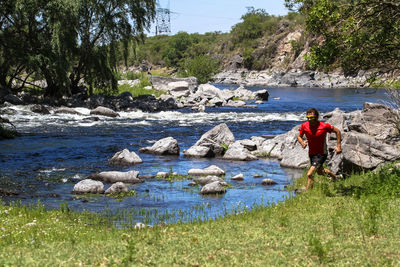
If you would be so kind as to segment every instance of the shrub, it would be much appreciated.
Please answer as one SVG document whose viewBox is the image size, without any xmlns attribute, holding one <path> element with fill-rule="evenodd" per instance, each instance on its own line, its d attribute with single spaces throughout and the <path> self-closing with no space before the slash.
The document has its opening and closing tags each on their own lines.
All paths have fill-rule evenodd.
<svg viewBox="0 0 400 267">
<path fill-rule="evenodd" d="M 196 58 L 186 60 L 184 67 L 185 73 L 184 71 L 183 76 L 195 76 L 198 80 L 199 83 L 205 83 L 212 79 L 212 75 L 213 75 L 219 71 L 219 63 L 217 59 L 209 57 L 210 56 L 201 55 L 199 56 L 194 57 Z"/>
</svg>

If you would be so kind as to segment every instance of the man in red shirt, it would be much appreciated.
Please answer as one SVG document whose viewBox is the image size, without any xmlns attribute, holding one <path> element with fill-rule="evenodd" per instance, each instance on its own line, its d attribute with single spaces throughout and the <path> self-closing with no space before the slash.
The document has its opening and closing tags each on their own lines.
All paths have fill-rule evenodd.
<svg viewBox="0 0 400 267">
<path fill-rule="evenodd" d="M 331 125 L 327 123 L 321 122 L 318 120 L 319 114 L 316 108 L 311 108 L 307 110 L 306 114 L 308 121 L 304 122 L 300 127 L 299 132 L 297 139 L 304 149 L 308 144 L 309 150 L 309 154 L 311 166 L 307 173 L 307 183 L 306 190 L 312 189 L 314 182 L 313 175 L 316 170 L 319 175 L 327 174 L 333 179 L 337 178 L 335 174 L 327 168 L 323 168 L 323 164 L 327 158 L 326 133 L 335 132 L 337 140 L 337 145 L 334 151 L 337 153 L 341 153 L 341 134 L 340 130 Z M 307 139 L 305 142 L 302 138 L 305 133 Z"/>
</svg>

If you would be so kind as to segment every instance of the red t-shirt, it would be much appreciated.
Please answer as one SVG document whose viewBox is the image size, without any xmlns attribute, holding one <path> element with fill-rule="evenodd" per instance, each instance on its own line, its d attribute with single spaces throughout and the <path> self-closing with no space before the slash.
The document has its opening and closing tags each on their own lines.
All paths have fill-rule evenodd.
<svg viewBox="0 0 400 267">
<path fill-rule="evenodd" d="M 304 134 L 305 134 L 308 141 L 309 153 L 309 155 L 322 154 L 327 154 L 326 137 L 326 133 L 331 133 L 335 127 L 331 125 L 330 124 L 318 121 L 318 125 L 310 125 L 309 121 L 306 121 L 301 125 L 299 130 L 301 138 Z"/>
</svg>

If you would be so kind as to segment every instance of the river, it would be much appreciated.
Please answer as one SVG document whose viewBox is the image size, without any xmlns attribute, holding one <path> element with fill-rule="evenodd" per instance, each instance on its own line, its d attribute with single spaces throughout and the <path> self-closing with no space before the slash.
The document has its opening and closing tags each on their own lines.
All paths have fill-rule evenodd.
<svg viewBox="0 0 400 267">
<path fill-rule="evenodd" d="M 2 196 L 4 202 L 18 201 L 24 204 L 34 204 L 39 201 L 48 208 L 57 208 L 67 204 L 71 209 L 119 215 L 118 222 L 130 224 L 137 222 L 156 223 L 163 221 L 167 223 L 213 218 L 236 212 L 240 212 L 254 205 L 266 205 L 280 201 L 290 196 L 285 187 L 303 171 L 282 168 L 276 159 L 264 159 L 248 162 L 236 162 L 217 159 L 189 159 L 181 156 L 157 156 L 138 153 L 138 149 L 145 146 L 150 146 L 159 139 L 170 136 L 178 140 L 181 151 L 190 147 L 207 131 L 221 123 L 226 123 L 237 140 L 254 136 L 282 134 L 305 120 L 305 110 L 311 107 L 317 108 L 322 114 L 338 108 L 346 112 L 361 109 L 364 102 L 387 102 L 385 90 L 363 89 L 283 88 L 267 88 L 270 94 L 270 99 L 254 108 L 207 108 L 205 112 L 197 112 L 187 109 L 155 113 L 133 112 L 120 112 L 121 118 L 103 118 L 99 121 L 88 120 L 90 110 L 83 108 L 77 108 L 83 115 L 56 114 L 42 115 L 31 112 L 28 106 L 0 107 L 1 114 L 13 122 L 22 136 L 15 139 L 0 141 L 0 188 L 17 192 L 17 196 Z M 77 196 L 71 193 L 74 185 L 92 173 L 113 170 L 120 171 L 137 170 L 142 175 L 149 174 L 154 175 L 160 171 L 172 171 L 182 174 L 187 174 L 188 170 L 194 168 L 204 168 L 214 164 L 226 171 L 226 181 L 231 185 L 225 194 L 217 196 L 200 196 L 200 187 L 190 187 L 188 180 L 171 182 L 157 179 L 150 179 L 142 183 L 129 187 L 135 190 L 136 194 L 123 198 L 115 198 L 102 195 L 94 196 Z M 125 148 L 137 153 L 142 159 L 143 163 L 128 167 L 109 166 L 108 160 L 117 152 Z M 273 186 L 261 186 L 261 180 L 268 177 L 279 183 Z M 233 181 L 229 179 L 240 173 L 244 174 L 244 181 Z M 220 88 L 236 88 L 228 85 L 215 85 Z M 255 87 L 246 89 L 256 90 L 263 89 Z"/>
</svg>

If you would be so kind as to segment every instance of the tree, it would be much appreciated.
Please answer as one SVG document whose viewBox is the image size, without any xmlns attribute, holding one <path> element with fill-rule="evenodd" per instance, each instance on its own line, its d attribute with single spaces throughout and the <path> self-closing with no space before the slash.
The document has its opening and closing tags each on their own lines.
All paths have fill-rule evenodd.
<svg viewBox="0 0 400 267">
<path fill-rule="evenodd" d="M 45 94 L 51 96 L 69 95 L 79 84 L 82 79 L 91 86 L 100 86 L 109 89 L 116 89 L 116 76 L 117 54 L 116 43 L 121 42 L 128 43 L 135 36 L 141 36 L 143 32 L 149 25 L 155 14 L 155 0 L 111 0 L 107 1 L 99 0 L 2 0 L 0 7 L 0 86 L 9 87 L 13 84 L 10 82 L 23 72 L 25 80 L 31 74 L 44 78 L 47 83 Z"/>
<path fill-rule="evenodd" d="M 215 59 L 205 55 L 200 55 L 198 56 L 197 56 L 192 59 L 187 59 L 184 65 L 184 68 L 186 72 L 186 76 L 193 76 L 197 78 L 199 83 L 205 83 L 209 81 L 211 79 L 212 75 L 216 74 L 219 70 L 219 64 L 218 60 Z"/>
<path fill-rule="evenodd" d="M 325 39 L 313 47 L 307 58 L 312 68 L 319 68 L 328 66 L 334 63 L 338 64 L 343 68 L 346 73 L 353 73 L 360 69 L 377 68 L 399 68 L 400 44 L 400 2 L 392 0 L 342 0 L 338 1 L 328 0 L 285 0 L 287 7 L 297 10 L 305 15 L 307 29 L 311 32 Z"/>
</svg>

